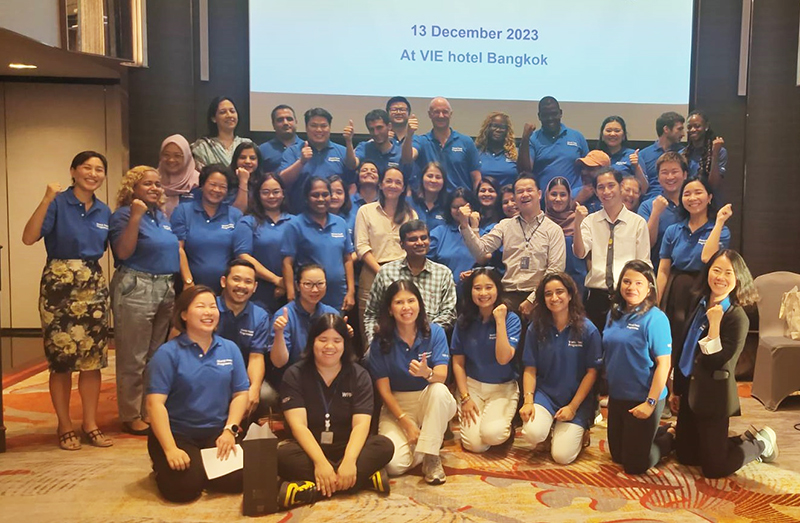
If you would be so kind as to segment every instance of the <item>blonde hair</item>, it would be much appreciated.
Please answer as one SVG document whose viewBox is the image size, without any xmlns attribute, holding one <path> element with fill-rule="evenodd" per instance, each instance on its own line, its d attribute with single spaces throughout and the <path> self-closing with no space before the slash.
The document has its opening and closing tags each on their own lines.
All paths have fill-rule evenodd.
<svg viewBox="0 0 800 523">
<path fill-rule="evenodd" d="M 475 142 L 477 149 L 482 152 L 485 152 L 488 139 L 489 127 L 495 117 L 501 117 L 509 128 L 504 143 L 504 150 L 507 157 L 512 160 L 517 161 L 517 149 L 515 143 L 515 138 L 510 116 L 502 112 L 491 112 L 483 122 Z"/>
<path fill-rule="evenodd" d="M 123 177 L 120 188 L 117 194 L 117 208 L 127 206 L 131 204 L 134 198 L 134 191 L 135 187 L 141 180 L 146 172 L 154 172 L 159 175 L 157 168 L 144 165 L 140 165 L 129 170 Z M 162 195 L 157 204 L 160 209 L 166 201 L 166 197 L 162 190 Z"/>
</svg>

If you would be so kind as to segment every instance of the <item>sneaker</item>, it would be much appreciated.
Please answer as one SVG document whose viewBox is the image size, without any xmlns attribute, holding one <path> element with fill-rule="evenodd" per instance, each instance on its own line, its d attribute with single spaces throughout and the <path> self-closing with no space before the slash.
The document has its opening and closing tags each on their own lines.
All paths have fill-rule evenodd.
<svg viewBox="0 0 800 523">
<path fill-rule="evenodd" d="M 607 408 L 608 406 L 609 399 L 608 397 L 604 397 L 599 400 L 599 407 L 602 408 Z"/>
<path fill-rule="evenodd" d="M 445 483 L 446 479 L 446 475 L 442 465 L 440 456 L 437 455 L 425 454 L 422 463 L 422 470 L 426 483 L 433 485 L 437 485 Z"/>
<path fill-rule="evenodd" d="M 760 441 L 766 446 L 760 456 L 761 460 L 768 463 L 775 461 L 777 459 L 779 452 L 778 450 L 776 433 L 769 427 L 765 427 L 756 433 L 755 434 L 755 440 Z"/>
<path fill-rule="evenodd" d="M 385 468 L 377 471 L 369 478 L 365 488 L 375 491 L 383 495 L 390 495 L 390 486 L 388 473 Z"/>
<path fill-rule="evenodd" d="M 296 506 L 304 505 L 314 503 L 317 499 L 318 491 L 314 482 L 308 481 L 301 481 L 297 482 L 282 482 L 278 498 L 278 505 L 286 510 Z"/>
</svg>

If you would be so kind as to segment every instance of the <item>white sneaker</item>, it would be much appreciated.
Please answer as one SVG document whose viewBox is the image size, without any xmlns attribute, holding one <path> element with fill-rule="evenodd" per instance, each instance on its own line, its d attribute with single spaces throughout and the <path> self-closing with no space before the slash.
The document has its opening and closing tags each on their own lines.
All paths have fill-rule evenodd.
<svg viewBox="0 0 800 523">
<path fill-rule="evenodd" d="M 445 483 L 446 479 L 446 475 L 441 462 L 440 456 L 437 455 L 425 454 L 422 463 L 422 470 L 426 483 L 433 485 L 437 485 Z"/>
<path fill-rule="evenodd" d="M 769 463 L 775 461 L 779 454 L 776 434 L 772 428 L 768 427 L 765 427 L 755 434 L 755 439 L 764 443 L 765 448 L 760 457 L 763 462 Z"/>
</svg>

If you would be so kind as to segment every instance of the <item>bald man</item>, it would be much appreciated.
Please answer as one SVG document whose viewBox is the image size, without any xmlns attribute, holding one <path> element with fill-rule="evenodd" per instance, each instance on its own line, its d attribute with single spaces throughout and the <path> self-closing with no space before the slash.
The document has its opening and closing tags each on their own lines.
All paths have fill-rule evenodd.
<svg viewBox="0 0 800 523">
<path fill-rule="evenodd" d="M 429 162 L 436 161 L 443 165 L 447 174 L 448 190 L 451 191 L 458 187 L 463 187 L 471 191 L 476 189 L 481 177 L 479 153 L 472 138 L 456 131 L 449 127 L 453 111 L 447 99 L 440 97 L 431 100 L 428 110 L 428 115 L 432 124 L 432 130 L 428 133 L 420 136 L 415 145 L 419 150 L 415 150 L 417 162 L 422 170 Z M 417 127 L 417 119 L 412 115 L 409 120 L 408 131 L 409 135 L 413 135 Z"/>
</svg>

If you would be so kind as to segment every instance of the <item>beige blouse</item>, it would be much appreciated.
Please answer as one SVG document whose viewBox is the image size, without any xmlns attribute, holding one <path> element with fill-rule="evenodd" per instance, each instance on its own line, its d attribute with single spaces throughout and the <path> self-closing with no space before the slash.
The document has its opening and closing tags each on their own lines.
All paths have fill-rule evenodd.
<svg viewBox="0 0 800 523">
<path fill-rule="evenodd" d="M 378 201 L 363 205 L 359 210 L 356 217 L 354 236 L 355 234 L 355 249 L 360 260 L 366 253 L 371 252 L 379 264 L 403 258 L 405 253 L 400 244 L 399 233 L 400 226 L 412 218 L 406 218 L 402 224 L 395 223 L 392 216 L 388 216 Z M 412 209 L 413 220 L 418 217 Z"/>
</svg>

